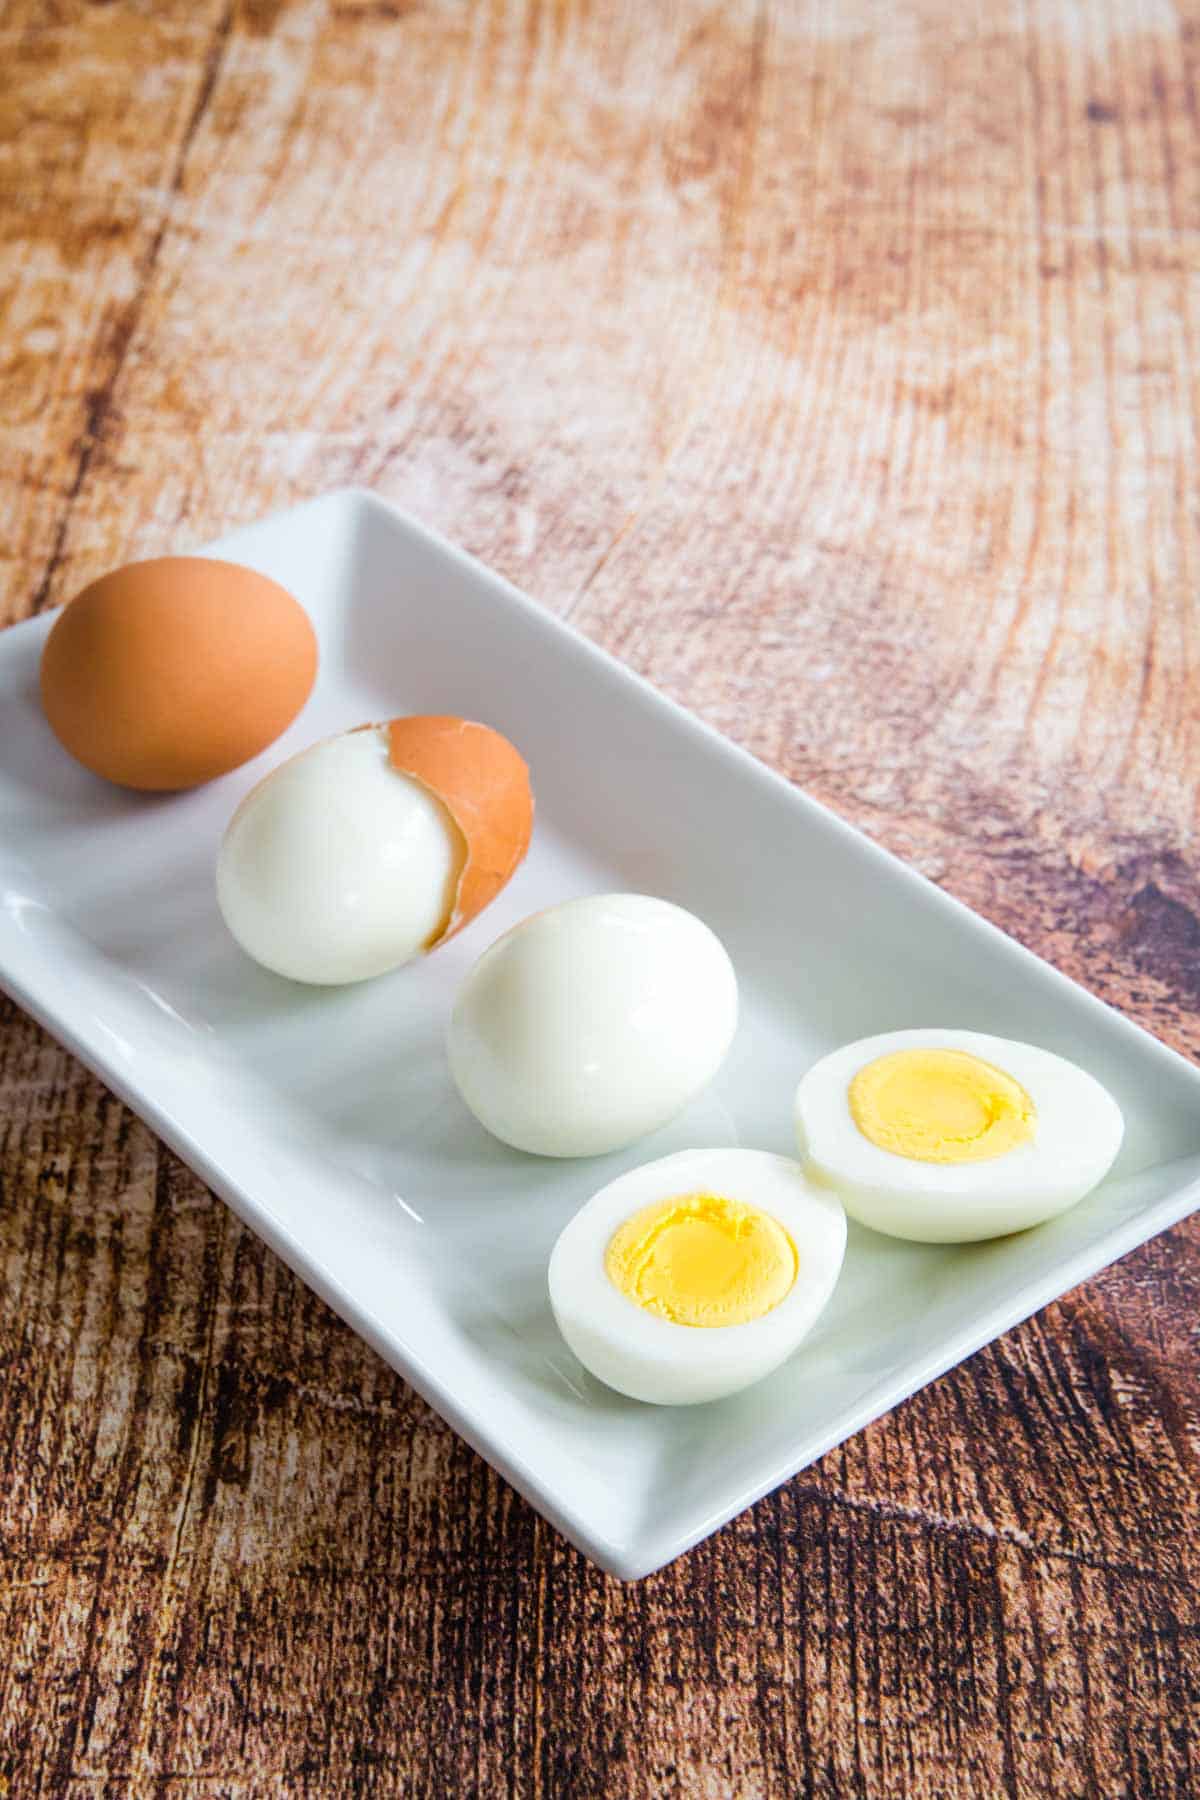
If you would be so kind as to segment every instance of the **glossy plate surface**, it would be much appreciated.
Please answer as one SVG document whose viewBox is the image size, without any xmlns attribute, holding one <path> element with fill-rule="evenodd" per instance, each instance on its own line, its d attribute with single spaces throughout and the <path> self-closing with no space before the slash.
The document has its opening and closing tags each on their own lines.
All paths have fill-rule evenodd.
<svg viewBox="0 0 1200 1800">
<path fill-rule="evenodd" d="M 314 697 L 289 733 L 254 763 L 196 793 L 163 798 L 126 795 L 89 776 L 57 748 L 37 705 L 37 664 L 49 617 L 0 634 L 0 982 L 119 1093 L 255 1230 L 571 1540 L 615 1575 L 645 1575 L 1003 1330 L 1193 1208 L 1200 1197 L 1200 1073 L 674 706 L 480 566 L 368 494 L 332 494 L 208 547 L 270 574 L 296 592 L 318 627 L 323 660 Z M 1113 1090 L 1127 1115 L 1127 1139 L 1112 1177 L 1062 1220 L 1005 1241 L 946 1249 L 897 1243 L 852 1227 L 842 1282 L 811 1338 L 791 1363 L 742 1396 L 694 1409 L 663 1410 L 620 1399 L 585 1374 L 559 1340 L 546 1297 L 546 1261 L 560 1226 L 592 1192 L 628 1166 L 690 1145 L 734 1144 L 792 1153 L 791 1102 L 798 1075 L 818 1056 L 849 1038 L 935 1022 L 1039 1042 L 1084 1064 Z M 412 710 L 478 716 L 512 737 L 532 764 L 539 814 L 532 853 L 500 900 L 436 956 L 371 983 L 339 991 L 299 988 L 248 963 L 225 933 L 214 899 L 213 864 L 222 829 L 243 793 L 283 756 L 334 730 Z M 743 1019 L 725 1070 L 685 1117 L 627 1152 L 573 1163 L 523 1157 L 489 1138 L 464 1109 L 449 1081 L 442 1039 L 454 988 L 482 948 L 517 918 L 564 897 L 617 888 L 661 894 L 698 912 L 727 943 L 741 979 Z"/>
</svg>

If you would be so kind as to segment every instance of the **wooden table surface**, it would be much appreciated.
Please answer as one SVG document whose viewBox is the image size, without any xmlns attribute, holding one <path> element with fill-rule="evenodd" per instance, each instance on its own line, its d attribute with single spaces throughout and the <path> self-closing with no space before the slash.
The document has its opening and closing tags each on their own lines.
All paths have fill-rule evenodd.
<svg viewBox="0 0 1200 1800">
<path fill-rule="evenodd" d="M 459 541 L 705 717 L 1186 1054 L 1200 1054 L 1200 446 L 1200 7 L 1195 0 L 760 0 L 452 4 L 450 0 L 14 0 L 0 8 L 0 606 L 10 622 L 59 601 L 114 563 L 178 547 L 347 481 L 372 486 Z M 576 1555 L 59 1047 L 9 1004 L 0 1036 L 0 1794 L 21 1795 L 836 1796 L 1193 1796 L 1200 1792 L 1199 1225 L 1180 1225 L 982 1352 L 655 1578 L 622 1587 Z"/>
</svg>

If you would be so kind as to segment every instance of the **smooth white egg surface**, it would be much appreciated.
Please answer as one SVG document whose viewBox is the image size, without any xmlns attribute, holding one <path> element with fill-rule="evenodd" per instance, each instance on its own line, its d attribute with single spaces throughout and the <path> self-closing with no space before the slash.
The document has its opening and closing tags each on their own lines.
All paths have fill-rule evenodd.
<svg viewBox="0 0 1200 1800">
<path fill-rule="evenodd" d="M 562 1336 L 584 1367 L 609 1386 L 633 1398 L 659 1404 L 694 1404 L 732 1395 L 776 1369 L 798 1347 L 829 1300 L 840 1273 L 846 1242 L 846 1217 L 837 1196 L 809 1181 L 798 1162 L 772 1153 L 739 1149 L 702 1149 L 678 1153 L 635 1168 L 599 1190 L 569 1222 L 556 1242 L 549 1264 L 549 1299 Z"/>
<path fill-rule="evenodd" d="M 261 781 L 242 802 L 225 833 L 218 858 L 217 889 L 221 911 L 233 936 L 251 957 L 281 975 L 312 984 L 346 984 L 382 974 L 421 952 L 447 921 L 466 853 L 462 837 L 442 803 L 417 781 L 390 766 L 385 728 L 370 727 L 325 740 L 285 762 Z"/>
<path fill-rule="evenodd" d="M 845 1046 L 822 1059 L 802 1078 L 795 1097 L 795 1126 L 800 1153 L 810 1174 L 837 1190 L 852 1218 L 885 1234 L 926 1242 L 965 1242 L 1011 1233 L 1050 1219 L 1082 1200 L 1106 1175 L 1120 1149 L 1124 1126 L 1118 1104 L 1098 1080 L 1071 1062 L 1040 1047 L 970 1031 L 926 1029 L 885 1034 Z"/>
<path fill-rule="evenodd" d="M 708 927 L 686 910 L 659 898 L 617 894 L 572 900 L 522 921 L 486 951 L 468 975 L 455 1000 L 448 1036 L 449 1065 L 464 1100 L 487 1129 L 518 1149 L 559 1158 L 592 1155 L 622 1147 L 668 1122 L 712 1079 L 730 1046 L 738 1016 L 737 981 L 726 950 Z"/>
</svg>

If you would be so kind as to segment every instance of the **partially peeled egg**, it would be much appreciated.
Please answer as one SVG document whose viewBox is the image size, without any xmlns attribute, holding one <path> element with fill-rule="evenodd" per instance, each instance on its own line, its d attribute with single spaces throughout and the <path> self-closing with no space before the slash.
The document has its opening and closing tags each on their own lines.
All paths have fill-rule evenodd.
<svg viewBox="0 0 1200 1800">
<path fill-rule="evenodd" d="M 511 743 L 486 725 L 460 718 L 416 716 L 358 728 L 314 745 L 273 770 L 243 801 L 227 828 L 218 857 L 217 894 L 224 921 L 243 950 L 262 965 L 293 980 L 320 985 L 352 983 L 382 974 L 437 946 L 472 920 L 504 886 L 526 853 L 532 828 L 533 802 L 526 765 Z"/>
</svg>

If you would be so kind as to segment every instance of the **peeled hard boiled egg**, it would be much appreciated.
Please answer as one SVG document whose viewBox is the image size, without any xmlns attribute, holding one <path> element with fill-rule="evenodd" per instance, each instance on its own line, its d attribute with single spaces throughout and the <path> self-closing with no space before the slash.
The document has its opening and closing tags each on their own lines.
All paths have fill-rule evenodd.
<svg viewBox="0 0 1200 1800">
<path fill-rule="evenodd" d="M 564 1340 L 587 1369 L 610 1386 L 636 1399 L 663 1404 L 688 1404 L 718 1399 L 742 1389 L 772 1371 L 795 1350 L 829 1300 L 841 1270 L 847 1225 L 839 1199 L 809 1181 L 798 1163 L 776 1154 L 742 1149 L 703 1149 L 674 1154 L 634 1169 L 598 1191 L 571 1220 L 557 1240 L 549 1265 L 549 1295 Z"/>
<path fill-rule="evenodd" d="M 517 1149 L 558 1157 L 593 1155 L 621 1147 L 668 1122 L 711 1080 L 729 1048 L 737 1023 L 737 983 L 730 959 L 714 933 L 694 915 L 663 899 L 619 893 L 578 899 L 555 906 L 518 924 L 483 954 L 456 996 L 448 1037 L 450 1068 L 466 1104 L 491 1132 Z"/>
<path fill-rule="evenodd" d="M 317 984 L 349 983 L 379 975 L 443 941 L 471 920 L 497 894 L 527 851 L 533 807 L 526 766 L 511 744 L 488 727 L 463 719 L 421 716 L 360 728 L 314 745 L 273 770 L 242 802 L 225 833 L 216 867 L 218 899 L 226 924 L 244 950 L 263 965 L 291 979 Z"/>
<path fill-rule="evenodd" d="M 798 1144 L 810 1173 L 838 1190 L 851 1217 L 882 1233 L 927 1242 L 964 1242 L 1010 1233 L 1046 1221 L 1076 1204 L 1102 1180 L 1117 1155 L 1123 1136 L 1123 1118 L 1115 1100 L 1096 1079 L 1065 1059 L 1038 1047 L 969 1031 L 907 1030 L 862 1040 L 826 1056 L 802 1078 L 795 1099 Z"/>
<path fill-rule="evenodd" d="M 178 790 L 206 782 L 258 755 L 290 725 L 310 694 L 318 664 L 313 626 L 297 601 L 277 583 L 246 567 L 205 557 L 166 557 L 127 565 L 90 584 L 61 612 L 45 643 L 41 663 L 41 695 L 45 715 L 59 741 L 85 768 L 114 782 L 142 790 Z"/>
</svg>

